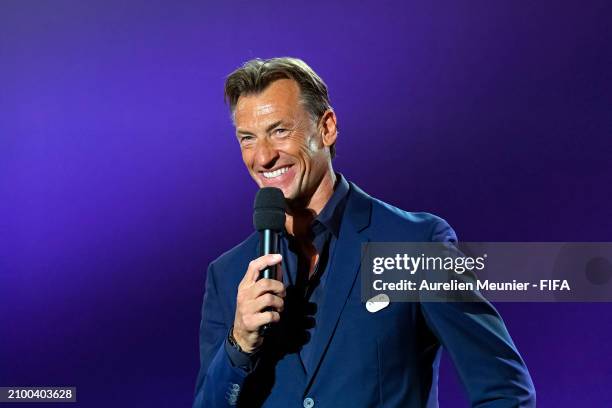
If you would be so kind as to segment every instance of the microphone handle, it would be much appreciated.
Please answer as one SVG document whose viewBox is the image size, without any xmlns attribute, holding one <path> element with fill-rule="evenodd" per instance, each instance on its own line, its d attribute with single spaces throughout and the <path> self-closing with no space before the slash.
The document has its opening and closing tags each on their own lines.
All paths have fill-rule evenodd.
<svg viewBox="0 0 612 408">
<path fill-rule="evenodd" d="M 260 245 L 259 250 L 260 256 L 271 254 L 279 254 L 279 233 L 269 229 L 260 230 Z M 277 265 L 267 267 L 260 271 L 258 280 L 261 279 L 277 279 Z M 269 333 L 271 324 L 267 324 L 260 327 L 260 334 L 264 336 Z M 270 308 L 264 310 L 271 310 Z"/>
<path fill-rule="evenodd" d="M 278 232 L 268 229 L 264 230 L 260 231 L 260 245 L 259 252 L 260 256 L 271 254 L 279 254 L 279 236 Z M 274 265 L 261 270 L 258 279 L 276 279 L 277 265 Z"/>
</svg>

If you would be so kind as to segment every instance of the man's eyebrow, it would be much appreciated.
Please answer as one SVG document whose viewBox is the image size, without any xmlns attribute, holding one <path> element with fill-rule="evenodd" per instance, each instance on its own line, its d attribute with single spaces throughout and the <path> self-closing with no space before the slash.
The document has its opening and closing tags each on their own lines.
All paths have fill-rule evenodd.
<svg viewBox="0 0 612 408">
<path fill-rule="evenodd" d="M 237 136 L 239 134 L 253 135 L 253 133 L 247 130 L 241 129 L 238 128 L 236 131 Z"/>
<path fill-rule="evenodd" d="M 268 133 L 283 123 L 282 120 L 280 120 L 271 124 L 266 127 L 266 133 Z"/>
<path fill-rule="evenodd" d="M 277 127 L 283 124 L 283 120 L 279 120 L 275 122 L 274 122 L 266 127 L 266 133 L 268 133 Z M 236 133 L 239 134 L 253 135 L 253 133 L 247 130 L 241 129 L 240 128 L 236 130 Z"/>
</svg>

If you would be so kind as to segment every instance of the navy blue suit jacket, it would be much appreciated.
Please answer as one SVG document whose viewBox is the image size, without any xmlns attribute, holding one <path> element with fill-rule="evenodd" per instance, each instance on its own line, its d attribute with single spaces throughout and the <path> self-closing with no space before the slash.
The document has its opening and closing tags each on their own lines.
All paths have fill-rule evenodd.
<svg viewBox="0 0 612 408">
<path fill-rule="evenodd" d="M 262 357 L 256 369 L 250 373 L 233 366 L 223 346 L 235 314 L 237 288 L 251 260 L 258 256 L 258 235 L 254 234 L 210 264 L 208 268 L 200 331 L 201 366 L 197 381 L 194 408 L 238 406 L 293 407 L 437 407 L 437 379 L 442 346 L 450 354 L 473 407 L 535 407 L 535 394 L 530 376 L 497 311 L 488 303 L 393 303 L 376 313 L 369 313 L 360 298 L 361 291 L 359 275 L 362 242 L 405 242 L 456 241 L 455 233 L 443 219 L 427 213 L 411 213 L 400 210 L 370 196 L 351 183 L 347 203 L 334 253 L 330 255 L 330 263 L 322 306 L 317 313 L 316 331 L 312 339 L 314 356 L 310 367 L 304 367 L 296 350 L 290 350 L 281 342 L 270 341 L 272 351 Z"/>
</svg>

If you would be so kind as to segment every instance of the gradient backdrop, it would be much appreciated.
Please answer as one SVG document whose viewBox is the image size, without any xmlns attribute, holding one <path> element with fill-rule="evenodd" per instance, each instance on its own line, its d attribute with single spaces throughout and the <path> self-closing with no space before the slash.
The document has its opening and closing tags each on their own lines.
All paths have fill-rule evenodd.
<svg viewBox="0 0 612 408">
<path fill-rule="evenodd" d="M 80 1 L 0 1 L 0 385 L 77 385 L 80 407 L 189 407 L 198 366 L 198 329 L 203 282 L 206 264 L 251 232 L 251 206 L 256 187 L 244 170 L 222 95 L 224 76 L 248 58 L 289 55 L 304 58 L 326 80 L 342 128 L 335 167 L 369 193 L 404 209 L 430 211 L 447 219 L 464 241 L 612 241 L 612 3 L 608 1 L 389 1 L 331 2 Z M 612 304 L 500 304 L 499 308 L 531 371 L 541 407 L 600 407 L 612 405 L 612 360 Z M 468 406 L 451 364 L 444 361 L 440 400 L 443 407 Z"/>
</svg>

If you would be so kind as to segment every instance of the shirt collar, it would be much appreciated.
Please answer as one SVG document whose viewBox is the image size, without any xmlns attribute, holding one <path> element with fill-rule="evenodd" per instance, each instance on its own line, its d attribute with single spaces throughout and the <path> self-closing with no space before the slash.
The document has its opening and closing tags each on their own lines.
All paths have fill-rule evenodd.
<svg viewBox="0 0 612 408">
<path fill-rule="evenodd" d="M 316 235 L 321 231 L 317 231 L 317 223 L 323 226 L 328 230 L 333 233 L 335 237 L 339 236 L 340 226 L 349 190 L 349 185 L 343 175 L 335 172 L 337 179 L 334 192 L 322 210 L 313 221 L 313 231 Z"/>
</svg>

